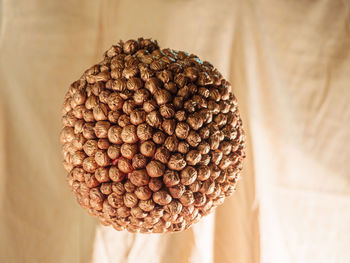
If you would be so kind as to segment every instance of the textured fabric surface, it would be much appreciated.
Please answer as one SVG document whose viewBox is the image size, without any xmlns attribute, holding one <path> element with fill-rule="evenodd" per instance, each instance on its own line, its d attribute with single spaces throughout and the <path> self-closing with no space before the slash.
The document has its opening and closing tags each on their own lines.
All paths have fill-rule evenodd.
<svg viewBox="0 0 350 263">
<path fill-rule="evenodd" d="M 350 261 L 350 209 L 350 142 L 350 89 L 349 85 L 350 65 L 350 3 L 341 0 L 297 1 L 262 0 L 250 1 L 153 0 L 149 1 L 85 1 L 1 0 L 0 5 L 0 262 L 167 262 L 295 263 L 344 263 Z M 231 83 L 238 100 L 248 140 L 247 157 L 237 192 L 212 214 L 187 231 L 175 234 L 154 235 L 130 234 L 101 226 L 79 207 L 66 185 L 59 142 L 61 107 L 64 95 L 70 83 L 79 77 L 85 69 L 102 58 L 102 53 L 115 42 L 141 36 L 157 39 L 162 47 L 185 50 L 213 63 Z"/>
</svg>

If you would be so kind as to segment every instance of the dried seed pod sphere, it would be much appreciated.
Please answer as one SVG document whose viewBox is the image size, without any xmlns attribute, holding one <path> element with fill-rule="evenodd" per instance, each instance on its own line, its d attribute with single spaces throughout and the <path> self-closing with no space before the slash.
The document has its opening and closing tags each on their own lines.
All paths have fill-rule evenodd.
<svg viewBox="0 0 350 263">
<path fill-rule="evenodd" d="M 211 64 L 185 52 L 168 49 L 160 49 L 156 41 L 141 38 L 137 40 L 121 41 L 105 52 L 103 60 L 85 71 L 78 81 L 72 83 L 64 99 L 62 123 L 63 127 L 60 137 L 63 146 L 64 166 L 68 172 L 67 180 L 80 205 L 92 215 L 97 216 L 104 225 L 111 225 L 117 230 L 127 230 L 131 232 L 158 233 L 181 231 L 188 228 L 223 202 L 234 190 L 241 170 L 244 153 L 245 138 L 235 96 L 230 92 L 231 86 Z"/>
</svg>

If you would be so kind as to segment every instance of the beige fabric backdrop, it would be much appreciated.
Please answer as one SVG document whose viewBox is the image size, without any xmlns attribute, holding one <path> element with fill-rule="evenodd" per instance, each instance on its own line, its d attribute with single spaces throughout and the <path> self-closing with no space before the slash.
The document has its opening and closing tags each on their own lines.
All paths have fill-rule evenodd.
<svg viewBox="0 0 350 263">
<path fill-rule="evenodd" d="M 254 263 L 261 262 L 344 263 L 350 261 L 350 164 L 348 160 L 350 152 L 350 2 L 338 0 L 300 1 L 263 0 L 251 1 L 156 0 L 148 1 L 87 1 L 1 0 L 0 49 L 0 262 L 66 262 L 217 262 Z M 248 157 L 245 163 L 245 171 L 239 184 L 238 191 L 211 215 L 189 230 L 182 233 L 161 235 L 132 235 L 101 226 L 77 205 L 65 182 L 58 139 L 60 127 L 60 109 L 64 94 L 70 83 L 79 77 L 86 68 L 100 59 L 104 50 L 120 39 L 136 38 L 140 36 L 158 39 L 161 46 L 192 52 L 216 65 L 230 81 L 238 98 L 248 138 Z"/>
</svg>

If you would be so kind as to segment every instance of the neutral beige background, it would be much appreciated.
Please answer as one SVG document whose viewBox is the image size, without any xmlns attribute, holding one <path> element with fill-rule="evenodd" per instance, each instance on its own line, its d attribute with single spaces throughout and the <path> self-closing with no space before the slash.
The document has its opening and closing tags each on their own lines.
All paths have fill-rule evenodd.
<svg viewBox="0 0 350 263">
<path fill-rule="evenodd" d="M 272 0 L 248 1 L 171 0 L 165 1 L 87 1 L 1 0 L 0 49 L 0 262 L 16 263 L 57 262 L 167 262 L 302 263 L 344 263 L 350 260 L 350 125 L 350 2 L 337 0 L 301 1 Z M 238 98 L 248 138 L 248 156 L 238 191 L 211 215 L 189 230 L 182 233 L 161 235 L 132 235 L 101 226 L 77 205 L 66 184 L 58 138 L 60 127 L 60 110 L 64 94 L 70 83 L 79 77 L 84 70 L 101 59 L 103 51 L 120 39 L 136 38 L 140 36 L 151 37 L 158 40 L 161 46 L 188 51 L 212 62 L 229 79 Z"/>
</svg>

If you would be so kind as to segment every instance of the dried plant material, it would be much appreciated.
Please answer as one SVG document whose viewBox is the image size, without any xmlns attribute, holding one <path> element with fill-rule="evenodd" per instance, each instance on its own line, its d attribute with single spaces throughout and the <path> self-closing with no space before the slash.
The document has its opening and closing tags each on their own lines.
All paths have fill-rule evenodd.
<svg viewBox="0 0 350 263">
<path fill-rule="evenodd" d="M 154 160 L 150 162 L 149 162 L 146 167 L 147 172 L 150 177 L 160 177 L 164 174 L 165 168 L 164 164 L 161 163 L 161 162 Z"/>
<path fill-rule="evenodd" d="M 178 143 L 178 147 L 177 151 L 183 154 L 185 154 L 189 151 L 190 147 L 190 145 L 185 141 L 181 141 Z"/>
<path fill-rule="evenodd" d="M 157 160 L 165 164 L 167 164 L 170 156 L 170 151 L 165 147 L 164 146 L 157 148 L 157 149 L 154 156 L 155 160 Z"/>
<path fill-rule="evenodd" d="M 124 127 L 121 133 L 121 137 L 124 142 L 129 143 L 135 143 L 139 140 L 138 139 L 136 131 L 136 126 L 132 125 L 128 125 Z"/>
<path fill-rule="evenodd" d="M 124 157 L 121 157 L 118 161 L 117 163 L 119 170 L 123 172 L 124 173 L 129 173 L 133 171 L 133 166 L 132 168 L 131 162 L 130 160 Z"/>
<path fill-rule="evenodd" d="M 154 133 L 152 139 L 153 137 L 153 141 L 157 144 L 163 144 L 166 138 L 165 134 L 163 132 L 159 131 Z"/>
<path fill-rule="evenodd" d="M 146 121 L 151 127 L 158 128 L 160 127 L 162 122 L 162 118 L 159 112 L 157 111 L 153 111 L 149 113 L 148 113 L 146 117 Z"/>
<path fill-rule="evenodd" d="M 121 146 L 120 150 L 123 157 L 125 157 L 129 159 L 133 159 L 134 155 L 138 152 L 138 146 L 135 144 L 131 144 L 125 143 Z"/>
<path fill-rule="evenodd" d="M 117 126 L 112 126 L 108 131 L 108 138 L 111 143 L 118 144 L 122 144 L 123 142 L 121 135 L 123 129 L 121 127 Z"/>
<path fill-rule="evenodd" d="M 168 167 L 173 170 L 178 171 L 182 170 L 185 166 L 186 168 L 186 162 L 183 155 L 179 153 L 178 153 L 171 155 L 171 156 L 168 163 Z"/>
<path fill-rule="evenodd" d="M 169 204 L 172 200 L 172 198 L 170 194 L 164 190 L 160 190 L 160 191 L 154 193 L 153 196 L 153 200 L 156 204 L 163 205 L 163 206 Z"/>
<path fill-rule="evenodd" d="M 148 185 L 150 189 L 154 192 L 155 192 L 161 189 L 163 185 L 163 183 L 161 179 L 160 178 L 156 178 L 154 177 L 150 179 L 149 185 Z"/>
<path fill-rule="evenodd" d="M 135 125 L 138 125 L 144 122 L 145 122 L 146 118 L 146 112 L 142 110 L 137 110 L 133 111 L 130 115 L 130 122 Z"/>
<path fill-rule="evenodd" d="M 140 146 L 140 153 L 147 157 L 153 157 L 155 153 L 156 149 L 155 144 L 151 141 L 144 141 L 146 142 L 142 142 Z"/>
<path fill-rule="evenodd" d="M 150 177 L 149 177 L 148 173 L 145 169 L 141 169 L 139 170 L 135 170 L 131 173 L 130 177 L 130 181 L 136 186 L 144 186 L 148 184 L 149 182 Z"/>
<path fill-rule="evenodd" d="M 148 161 L 146 157 L 142 154 L 138 154 L 140 153 L 136 154 L 135 154 L 132 159 L 132 165 L 134 169 L 138 169 L 146 167 Z"/>
<path fill-rule="evenodd" d="M 186 139 L 189 134 L 190 130 L 190 128 L 188 124 L 184 122 L 180 122 L 176 124 L 175 132 L 176 136 L 180 139 Z"/>
<path fill-rule="evenodd" d="M 186 154 L 186 158 L 185 158 L 188 165 L 192 165 L 193 166 L 199 163 L 201 159 L 201 153 L 199 151 L 195 150 L 191 150 Z"/>
<path fill-rule="evenodd" d="M 118 231 L 125 230 L 135 233 L 162 233 L 183 231 L 211 212 L 234 192 L 242 167 L 244 156 L 245 137 L 235 96 L 230 92 L 231 86 L 215 68 L 208 61 L 202 61 L 195 55 L 169 49 L 160 49 L 155 40 L 139 38 L 114 45 L 104 53 L 103 61 L 86 70 L 80 79 L 71 84 L 63 102 L 62 119 L 63 128 L 60 135 L 65 168 L 68 172 L 67 181 L 79 203 L 90 215 L 98 217 L 102 225 L 110 225 Z"/>
<path fill-rule="evenodd" d="M 110 160 L 108 156 L 106 151 L 102 150 L 98 150 L 95 154 L 95 160 L 98 166 L 103 167 L 108 166 L 110 164 Z"/>
</svg>

